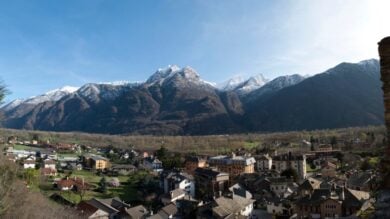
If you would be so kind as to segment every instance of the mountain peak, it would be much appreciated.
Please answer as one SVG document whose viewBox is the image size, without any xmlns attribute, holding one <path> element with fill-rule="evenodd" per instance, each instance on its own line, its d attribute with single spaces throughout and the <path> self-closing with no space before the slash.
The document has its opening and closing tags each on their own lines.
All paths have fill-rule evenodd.
<svg viewBox="0 0 390 219">
<path fill-rule="evenodd" d="M 45 93 L 47 95 L 52 95 L 59 92 L 67 93 L 70 94 L 68 93 L 73 93 L 79 89 L 79 87 L 65 86 L 64 87 L 52 90 Z"/>
<path fill-rule="evenodd" d="M 221 90 L 227 91 L 234 90 L 237 86 L 243 82 L 244 82 L 244 78 L 242 76 L 238 75 L 228 79 L 228 80 L 217 85 L 217 88 Z"/>
<path fill-rule="evenodd" d="M 373 58 L 371 59 L 363 60 L 357 63 L 360 65 L 375 65 L 375 66 L 379 64 L 379 60 Z"/>
<path fill-rule="evenodd" d="M 262 87 L 263 86 L 269 82 L 269 79 L 266 79 L 262 74 L 258 74 L 258 75 L 250 77 L 250 78 L 236 86 L 234 89 L 235 90 L 239 92 L 241 94 L 245 94 Z"/>
<path fill-rule="evenodd" d="M 176 65 L 170 65 L 166 68 L 161 68 L 156 71 L 152 76 L 150 76 L 146 82 L 148 84 L 155 84 L 157 83 L 161 85 L 162 84 L 168 79 L 173 78 L 174 76 L 183 78 L 185 79 L 193 82 L 197 82 L 201 81 L 199 75 L 196 71 L 196 70 L 188 66 L 181 68 Z"/>
</svg>

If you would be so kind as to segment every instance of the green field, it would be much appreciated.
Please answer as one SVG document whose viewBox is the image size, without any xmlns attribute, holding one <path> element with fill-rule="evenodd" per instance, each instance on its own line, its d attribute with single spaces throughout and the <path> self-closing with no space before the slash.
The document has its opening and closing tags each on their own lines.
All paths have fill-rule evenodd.
<svg viewBox="0 0 390 219">
<path fill-rule="evenodd" d="M 121 184 L 119 187 L 113 187 L 107 186 L 107 192 L 103 194 L 104 193 L 97 192 L 92 189 L 85 192 L 83 196 L 83 200 L 88 200 L 92 198 L 104 198 L 119 197 L 123 200 L 127 202 L 138 201 L 143 200 L 138 191 L 138 185 L 144 178 L 148 173 L 144 171 L 140 171 L 128 176 L 119 176 L 114 178 L 118 178 Z M 54 193 L 58 193 L 66 199 L 71 202 L 75 204 L 79 203 L 81 200 L 80 194 L 70 191 L 60 191 L 54 188 L 51 180 L 41 183 L 39 187 L 42 193 L 48 196 L 52 195 Z M 74 177 L 83 178 L 86 182 L 91 184 L 96 189 L 102 177 L 97 175 L 92 172 L 84 170 L 80 171 L 73 171 L 69 177 Z M 64 174 L 60 174 L 55 178 L 61 178 L 67 176 Z M 106 177 L 106 181 L 108 182 L 114 177 Z"/>
</svg>

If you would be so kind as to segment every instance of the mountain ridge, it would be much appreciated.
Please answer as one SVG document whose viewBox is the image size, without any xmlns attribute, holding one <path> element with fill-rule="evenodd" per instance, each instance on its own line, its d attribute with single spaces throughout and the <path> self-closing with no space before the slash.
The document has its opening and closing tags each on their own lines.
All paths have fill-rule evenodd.
<svg viewBox="0 0 390 219">
<path fill-rule="evenodd" d="M 170 135 L 238 133 L 247 132 L 281 131 L 366 125 L 383 123 L 383 103 L 381 96 L 379 74 L 379 62 L 375 60 L 367 60 L 357 63 L 342 63 L 320 74 L 308 77 L 295 74 L 278 77 L 272 80 L 265 79 L 262 75 L 257 78 L 252 77 L 237 83 L 229 89 L 224 89 L 202 79 L 196 71 L 190 67 L 169 66 L 158 70 L 143 83 L 87 84 L 59 98 L 36 104 L 29 104 L 18 101 L 4 105 L 1 109 L 5 116 L 4 126 L 12 128 L 35 129 L 57 131 L 79 131 L 118 134 L 132 133 L 137 134 L 166 134 Z M 245 90 L 247 86 L 256 88 Z M 323 103 L 329 103 L 331 107 Z"/>
</svg>

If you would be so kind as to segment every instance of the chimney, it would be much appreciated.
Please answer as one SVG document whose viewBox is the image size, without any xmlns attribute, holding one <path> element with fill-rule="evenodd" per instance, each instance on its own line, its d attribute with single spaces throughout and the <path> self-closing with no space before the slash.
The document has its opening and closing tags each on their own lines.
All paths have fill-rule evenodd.
<svg viewBox="0 0 390 219">
<path fill-rule="evenodd" d="M 345 188 L 343 185 L 341 195 L 340 194 L 340 198 L 343 202 L 345 199 L 345 190 L 344 192 Z"/>
<path fill-rule="evenodd" d="M 382 187 L 385 188 L 390 189 L 390 147 L 389 143 L 390 135 L 390 37 L 386 37 L 379 42 L 379 46 L 378 51 L 379 49 L 381 75 L 383 95 L 384 99 L 385 113 L 385 123 L 387 130 L 387 142 L 385 155 L 381 161 L 380 166 L 381 173 L 383 178 L 383 182 Z"/>
</svg>

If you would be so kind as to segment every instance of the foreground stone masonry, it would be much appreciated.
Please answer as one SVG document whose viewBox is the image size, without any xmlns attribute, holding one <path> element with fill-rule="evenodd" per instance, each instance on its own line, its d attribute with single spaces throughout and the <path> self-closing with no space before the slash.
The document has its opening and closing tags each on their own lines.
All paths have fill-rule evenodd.
<svg viewBox="0 0 390 219">
<path fill-rule="evenodd" d="M 376 198 L 375 209 L 375 214 L 370 218 L 390 218 L 390 154 L 390 146 L 389 142 L 390 132 L 390 37 L 386 37 L 379 42 L 379 54 L 380 58 L 381 78 L 383 84 L 382 86 L 385 110 L 385 123 L 387 130 L 387 146 L 384 158 L 381 160 L 380 169 L 383 180 L 380 190 Z"/>
<path fill-rule="evenodd" d="M 381 79 L 383 83 L 382 89 L 383 89 L 385 112 L 385 122 L 387 129 L 387 135 L 389 139 L 390 133 L 390 37 L 386 37 L 379 42 L 379 51 L 381 71 Z M 390 189 L 390 144 L 388 139 L 387 144 L 386 155 L 382 161 L 381 168 L 382 173 L 383 181 L 382 187 Z"/>
</svg>

